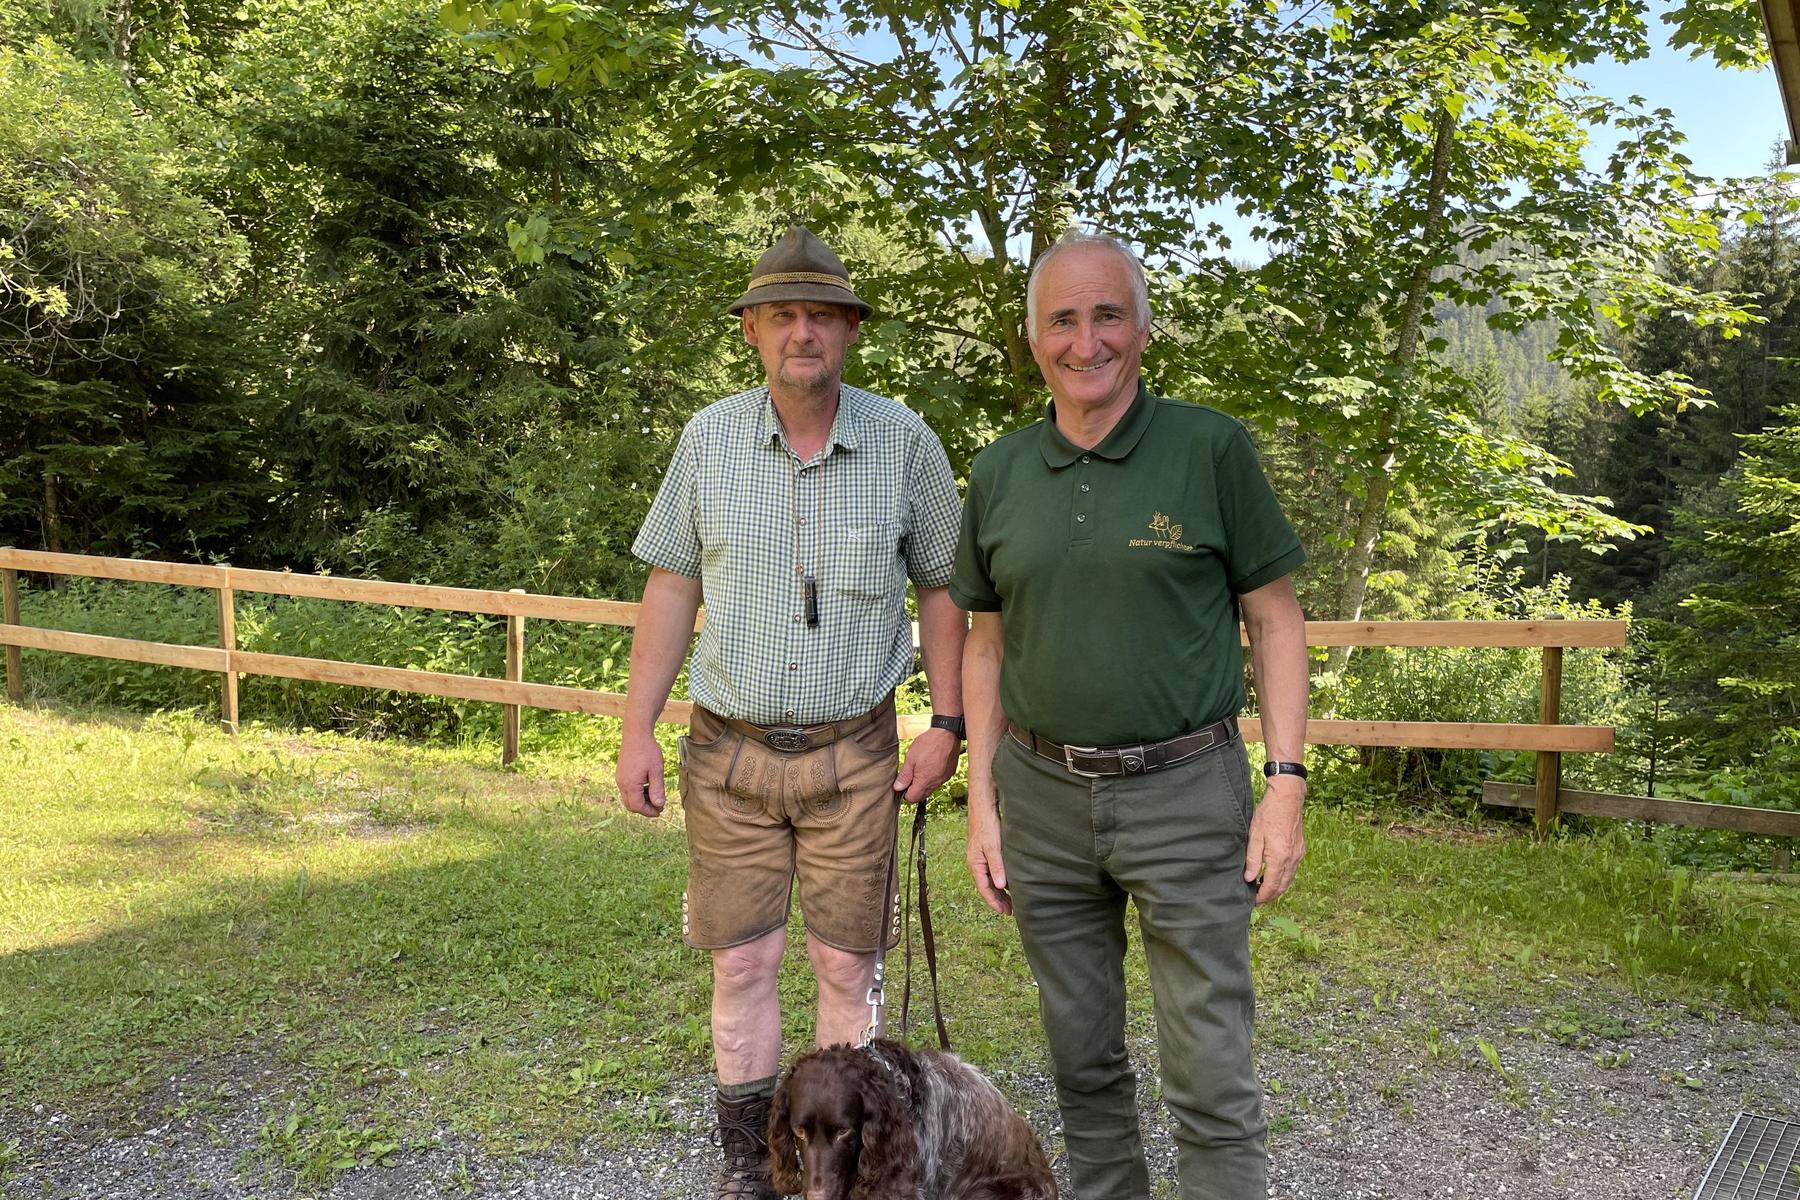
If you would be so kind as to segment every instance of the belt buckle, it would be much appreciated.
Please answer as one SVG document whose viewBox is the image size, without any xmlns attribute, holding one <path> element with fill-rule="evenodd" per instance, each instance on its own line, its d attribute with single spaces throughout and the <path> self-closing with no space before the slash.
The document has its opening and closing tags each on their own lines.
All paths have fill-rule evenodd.
<svg viewBox="0 0 1800 1200">
<path fill-rule="evenodd" d="M 775 727 L 764 731 L 764 740 L 771 748 L 785 752 L 794 752 L 808 749 L 811 745 L 811 740 L 804 730 L 797 727 Z"/>
<path fill-rule="evenodd" d="M 1066 769 L 1071 773 L 1078 776 L 1091 779 L 1103 777 L 1103 772 L 1086 771 L 1074 766 L 1074 756 L 1079 753 L 1084 754 L 1096 753 L 1100 749 L 1096 746 L 1081 747 L 1069 745 L 1063 745 L 1063 761 Z"/>
</svg>

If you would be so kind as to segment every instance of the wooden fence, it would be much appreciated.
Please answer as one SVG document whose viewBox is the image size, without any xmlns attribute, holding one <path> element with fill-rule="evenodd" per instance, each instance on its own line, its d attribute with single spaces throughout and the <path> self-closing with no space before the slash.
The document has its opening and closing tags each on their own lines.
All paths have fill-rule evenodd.
<svg viewBox="0 0 1800 1200">
<path fill-rule="evenodd" d="M 626 697 L 616 693 L 526 681 L 525 621 L 531 618 L 635 627 L 639 607 L 633 603 L 534 593 L 441 587 L 237 568 L 0 548 L 0 592 L 5 600 L 0 645 L 5 647 L 8 694 L 15 703 L 23 699 L 20 649 L 55 651 L 214 672 L 220 674 L 222 724 L 235 733 L 239 717 L 237 686 L 241 675 L 260 675 L 497 703 L 503 706 L 503 763 L 517 758 L 519 713 L 523 706 L 622 718 Z M 1488 802 L 1532 807 L 1541 830 L 1548 830 L 1559 811 L 1597 812 L 1591 794 L 1560 789 L 1562 753 L 1608 753 L 1615 745 L 1611 727 L 1562 724 L 1559 716 L 1563 659 L 1566 647 L 1623 647 L 1626 625 L 1615 621 L 1460 621 L 1320 622 L 1306 625 L 1307 644 L 1317 647 L 1529 647 L 1543 650 L 1539 723 L 1500 723 L 1310 720 L 1306 741 L 1316 744 L 1528 751 L 1536 753 L 1536 786 L 1526 789 L 1489 783 Z M 505 616 L 506 664 L 502 679 L 244 651 L 235 646 L 235 597 L 238 591 Z M 18 575 L 22 571 L 210 588 L 218 595 L 218 646 L 191 646 L 41 629 L 20 622 Z M 1800 814 L 1742 809 L 1733 812 L 1768 814 L 1754 831 L 1800 837 Z M 692 705 L 671 700 L 659 716 L 664 723 L 687 724 Z M 902 716 L 901 736 L 912 737 L 928 726 L 927 715 Z M 1637 817 L 1693 824 L 1685 809 L 1662 808 L 1663 815 Z M 1261 741 L 1260 722 L 1248 717 L 1241 722 L 1245 740 Z"/>
</svg>

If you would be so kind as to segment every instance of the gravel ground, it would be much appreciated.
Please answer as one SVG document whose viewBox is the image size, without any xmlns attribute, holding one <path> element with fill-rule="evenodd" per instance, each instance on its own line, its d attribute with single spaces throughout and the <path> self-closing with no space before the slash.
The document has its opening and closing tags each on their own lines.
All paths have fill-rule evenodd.
<svg viewBox="0 0 1800 1200">
<path fill-rule="evenodd" d="M 1401 999 L 1364 996 L 1274 1014 L 1264 1022 L 1259 1057 L 1271 1115 L 1272 1196 L 1337 1200 L 1473 1196 L 1552 1200 L 1686 1200 L 1740 1109 L 1800 1120 L 1800 1024 L 1785 1016 L 1766 1023 L 1662 1003 L 1588 995 L 1549 1007 L 1495 1012 L 1437 999 L 1426 1008 Z M 284 1112 L 289 1090 L 249 1059 L 200 1060 L 140 1106 L 156 1119 L 117 1127 L 83 1124 L 55 1111 L 0 1112 L 0 1195 L 7 1197 L 249 1198 L 294 1196 L 296 1178 L 259 1151 L 259 1129 Z M 493 1156 L 447 1133 L 396 1156 L 393 1166 L 344 1170 L 321 1195 L 334 1200 L 386 1200 L 466 1196 L 577 1200 L 706 1197 L 715 1153 L 700 1122 L 710 1103 L 709 1081 L 693 1077 L 671 1084 L 672 1113 L 692 1130 L 630 1145 L 589 1142 L 570 1153 Z M 1050 1081 L 1040 1073 L 995 1076 L 1056 1148 Z M 1173 1144 L 1148 1088 L 1142 1098 L 1154 1177 L 1172 1174 Z M 1787 1180 L 1784 1197 L 1800 1194 L 1800 1180 Z"/>
</svg>

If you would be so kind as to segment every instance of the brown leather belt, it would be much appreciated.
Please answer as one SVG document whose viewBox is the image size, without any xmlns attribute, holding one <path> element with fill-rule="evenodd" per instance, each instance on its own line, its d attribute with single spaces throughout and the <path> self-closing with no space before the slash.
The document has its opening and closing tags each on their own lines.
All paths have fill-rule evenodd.
<svg viewBox="0 0 1800 1200">
<path fill-rule="evenodd" d="M 1061 765 L 1074 774 L 1089 778 L 1142 774 L 1177 765 L 1205 752 L 1226 744 L 1239 734 L 1237 718 L 1233 716 L 1158 743 L 1099 747 L 1063 745 L 1035 735 L 1015 722 L 1008 721 L 1010 735 L 1024 748 Z"/>
<path fill-rule="evenodd" d="M 867 728 L 886 713 L 892 713 L 891 698 L 866 713 L 837 722 L 805 727 L 789 725 L 763 726 L 715 713 L 711 714 L 728 729 L 779 752 L 794 753 L 822 747 Z"/>
</svg>

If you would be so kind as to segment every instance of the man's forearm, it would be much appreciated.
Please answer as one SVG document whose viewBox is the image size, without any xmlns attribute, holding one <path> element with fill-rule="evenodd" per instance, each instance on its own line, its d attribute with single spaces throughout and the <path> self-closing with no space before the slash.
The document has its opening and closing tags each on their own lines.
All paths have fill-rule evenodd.
<svg viewBox="0 0 1800 1200">
<path fill-rule="evenodd" d="M 1276 761 L 1303 761 L 1308 710 L 1308 675 L 1303 633 L 1296 633 L 1290 645 L 1287 639 L 1278 635 L 1253 652 L 1255 685 L 1266 757 Z"/>
<path fill-rule="evenodd" d="M 967 623 L 964 614 L 950 598 L 947 587 L 918 589 L 920 652 L 933 712 L 949 715 L 961 715 L 964 711 L 961 671 L 967 633 Z"/>
<path fill-rule="evenodd" d="M 624 730 L 627 735 L 650 733 L 665 704 L 688 649 L 702 593 L 701 581 L 656 568 L 647 580 L 632 643 Z"/>
<path fill-rule="evenodd" d="M 992 797 L 991 765 L 1001 737 L 1005 734 L 1005 717 L 1000 700 L 999 682 L 1003 657 L 1002 634 L 1003 629 L 1000 613 L 972 613 L 971 627 L 963 658 L 962 684 L 967 728 L 969 781 L 972 801 L 979 794 L 984 801 Z"/>
<path fill-rule="evenodd" d="M 1288 580 L 1281 580 L 1243 598 L 1246 630 L 1251 644 L 1255 690 L 1266 756 L 1270 760 L 1301 761 L 1304 753 L 1308 708 L 1309 678 L 1304 616 Z"/>
</svg>

